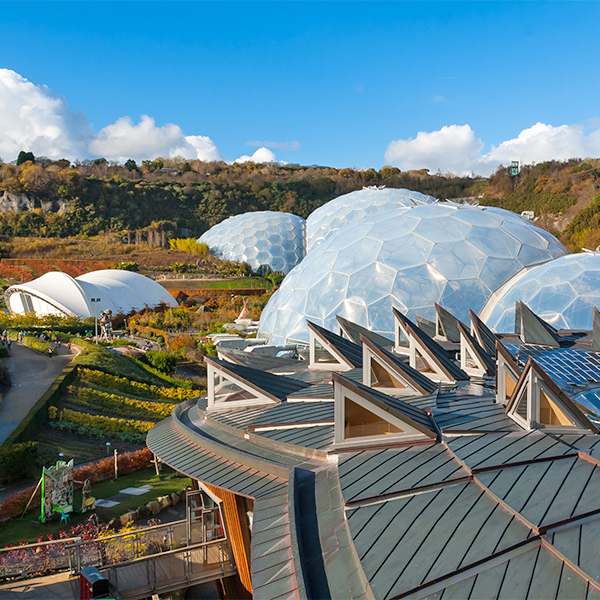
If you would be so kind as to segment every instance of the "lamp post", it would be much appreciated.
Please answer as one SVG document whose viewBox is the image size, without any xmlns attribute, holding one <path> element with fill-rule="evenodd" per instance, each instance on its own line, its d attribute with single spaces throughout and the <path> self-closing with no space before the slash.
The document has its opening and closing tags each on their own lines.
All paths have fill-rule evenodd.
<svg viewBox="0 0 600 600">
<path fill-rule="evenodd" d="M 98 343 L 97 322 L 97 310 L 96 306 L 101 300 L 101 298 L 90 298 L 91 301 L 94 305 L 94 325 L 95 339 L 97 345 Z"/>
<path fill-rule="evenodd" d="M 106 442 L 106 444 L 107 456 L 108 456 L 111 445 L 111 442 Z"/>
</svg>

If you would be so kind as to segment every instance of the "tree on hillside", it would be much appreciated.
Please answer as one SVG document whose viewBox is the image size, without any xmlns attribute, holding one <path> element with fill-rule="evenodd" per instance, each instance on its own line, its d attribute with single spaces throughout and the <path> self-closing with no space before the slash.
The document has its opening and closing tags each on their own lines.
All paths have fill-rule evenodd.
<svg viewBox="0 0 600 600">
<path fill-rule="evenodd" d="M 31 152 L 20 151 L 19 156 L 18 154 L 16 165 L 20 165 L 28 161 L 35 162 L 35 158 L 33 153 Z"/>
</svg>

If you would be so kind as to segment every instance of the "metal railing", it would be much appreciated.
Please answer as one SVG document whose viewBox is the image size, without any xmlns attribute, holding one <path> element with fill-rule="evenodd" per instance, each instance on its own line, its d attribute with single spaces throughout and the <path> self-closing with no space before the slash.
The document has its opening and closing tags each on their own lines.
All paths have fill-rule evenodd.
<svg viewBox="0 0 600 600">
<path fill-rule="evenodd" d="M 79 573 L 84 567 L 93 566 L 100 568 L 115 564 L 134 560 L 146 556 L 169 551 L 188 546 L 202 529 L 201 521 L 188 525 L 186 520 L 173 522 L 86 541 L 78 541 L 67 548 L 71 554 L 70 564 L 72 573 Z"/>
<path fill-rule="evenodd" d="M 102 570 L 112 586 L 117 589 L 122 597 L 132 600 L 138 599 L 184 587 L 197 583 L 218 579 L 235 574 L 236 570 L 231 550 L 227 540 L 218 540 L 178 549 L 110 566 Z"/>
<path fill-rule="evenodd" d="M 71 558 L 69 548 L 72 544 L 80 542 L 82 538 L 78 537 L 5 548 L 0 548 L 0 578 L 27 576 L 31 574 L 44 573 L 61 570 L 72 569 Z"/>
<path fill-rule="evenodd" d="M 78 537 L 0 549 L 0 578 L 39 575 L 68 569 L 73 574 L 77 574 L 84 568 L 90 566 L 101 568 L 120 563 L 128 562 L 144 557 L 188 547 L 206 540 L 207 527 L 200 519 L 190 523 L 186 519 L 86 541 Z M 214 542 L 224 541 L 223 528 L 210 529 Z"/>
</svg>

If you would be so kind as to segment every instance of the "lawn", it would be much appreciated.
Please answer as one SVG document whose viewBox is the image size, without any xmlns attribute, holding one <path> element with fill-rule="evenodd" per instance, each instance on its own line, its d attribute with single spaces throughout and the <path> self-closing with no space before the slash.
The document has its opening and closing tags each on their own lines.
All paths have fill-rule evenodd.
<svg viewBox="0 0 600 600">
<path fill-rule="evenodd" d="M 145 485 L 153 486 L 149 492 L 139 496 L 131 496 L 114 507 L 99 511 L 99 516 L 102 521 L 107 521 L 141 505 L 191 485 L 190 479 L 178 473 L 167 467 L 163 466 L 161 475 L 157 477 L 153 467 L 121 477 L 92 485 L 92 496 L 97 499 L 106 499 L 118 494 L 120 490 L 130 487 L 139 487 Z M 0 528 L 0 547 L 10 544 L 18 545 L 20 541 L 28 543 L 35 543 L 40 534 L 47 540 L 47 534 L 58 536 L 60 530 L 64 529 L 68 532 L 68 528 L 58 522 L 52 522 L 43 524 L 38 521 L 39 509 L 26 515 L 21 519 L 14 521 Z M 74 496 L 74 507 L 75 511 L 71 519 L 70 525 L 76 524 L 87 518 L 92 513 L 80 514 L 79 510 L 81 503 L 81 490 L 76 490 Z"/>
<path fill-rule="evenodd" d="M 214 280 L 191 279 L 163 280 L 158 280 L 157 283 L 161 284 L 167 289 L 264 289 L 272 287 L 273 283 L 261 277 L 247 277 L 238 279 Z"/>
</svg>

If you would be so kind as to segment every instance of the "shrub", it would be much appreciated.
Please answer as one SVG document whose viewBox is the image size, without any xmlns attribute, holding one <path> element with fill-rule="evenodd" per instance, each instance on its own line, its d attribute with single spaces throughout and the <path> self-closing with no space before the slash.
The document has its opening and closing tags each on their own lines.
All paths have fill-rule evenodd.
<svg viewBox="0 0 600 600">
<path fill-rule="evenodd" d="M 186 252 L 201 256 L 207 255 L 209 251 L 208 245 L 205 243 L 199 243 L 196 239 L 192 238 L 184 238 L 180 239 L 170 239 L 169 244 L 171 248 L 180 250 Z"/>
<path fill-rule="evenodd" d="M 36 337 L 32 335 L 26 335 L 23 339 L 23 343 L 29 347 L 35 350 L 44 354 L 48 354 L 48 350 L 52 347 L 52 344 Z"/>
<path fill-rule="evenodd" d="M 5 444 L 0 447 L 0 484 L 11 484 L 26 479 L 35 477 L 37 473 L 37 461 L 38 457 L 37 448 L 37 442 L 29 442 L 13 444 Z"/>
<path fill-rule="evenodd" d="M 165 342 L 165 340 L 164 336 L 161 335 L 157 337 L 156 341 L 159 345 L 163 346 Z"/>
<path fill-rule="evenodd" d="M 195 337 L 191 335 L 180 335 L 170 339 L 169 346 L 170 351 L 182 357 L 189 349 L 193 349 L 197 347 L 197 341 Z"/>
<path fill-rule="evenodd" d="M 10 354 L 7 347 L 3 345 L 0 345 L 0 358 L 7 358 L 11 355 Z"/>
<path fill-rule="evenodd" d="M 171 265 L 171 270 L 177 273 L 185 273 L 188 269 L 189 265 L 186 263 L 180 262 L 176 262 Z"/>
<path fill-rule="evenodd" d="M 136 272 L 139 270 L 139 263 L 135 262 L 129 262 L 131 261 L 127 262 L 122 262 L 116 266 L 116 269 L 122 270 L 126 270 Z"/>
<path fill-rule="evenodd" d="M 156 423 L 151 422 L 94 415 L 64 408 L 60 413 L 61 420 L 71 422 L 92 429 L 97 429 L 106 431 L 125 432 L 134 432 L 146 434 Z"/>
<path fill-rule="evenodd" d="M 172 372 L 176 365 L 177 361 L 177 357 L 172 354 L 165 352 L 151 350 L 145 353 L 145 358 L 150 365 L 162 373 L 168 374 Z"/>
</svg>

